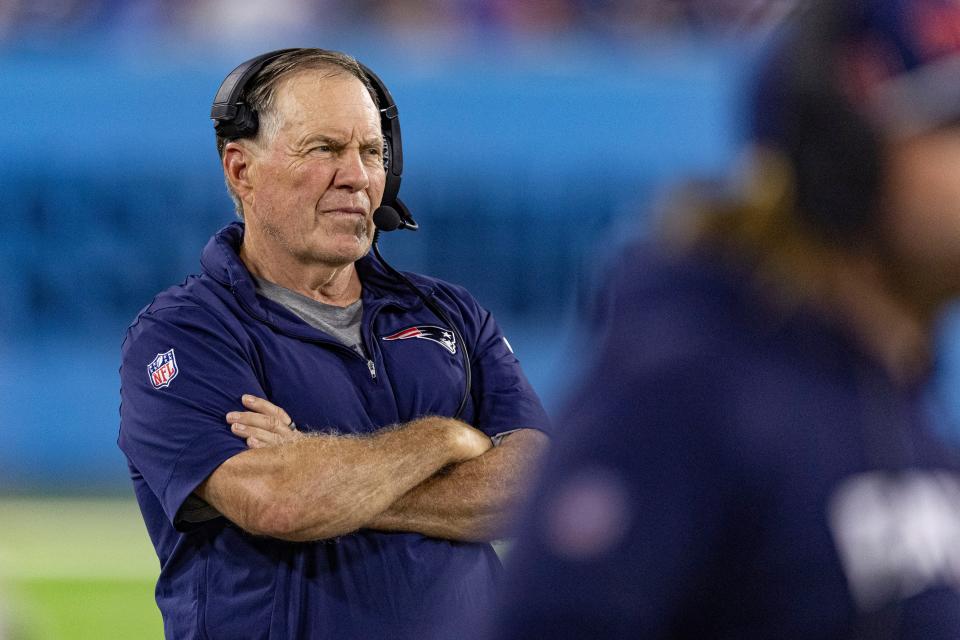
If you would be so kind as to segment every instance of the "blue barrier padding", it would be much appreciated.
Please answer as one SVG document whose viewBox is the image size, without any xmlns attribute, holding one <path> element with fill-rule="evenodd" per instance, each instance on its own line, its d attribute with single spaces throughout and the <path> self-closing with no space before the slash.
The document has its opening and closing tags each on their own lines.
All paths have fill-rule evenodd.
<svg viewBox="0 0 960 640">
<path fill-rule="evenodd" d="M 208 112 L 213 91 L 231 66 L 254 51 L 198 57 L 145 47 L 135 55 L 86 42 L 42 47 L 10 47 L 0 51 L 0 217 L 0 405 L 16 408 L 5 420 L 10 440 L 0 451 L 0 491 L 39 488 L 72 491 L 125 483 L 125 470 L 116 447 L 119 345 L 124 327 L 156 292 L 196 270 L 199 252 L 209 235 L 233 217 L 217 162 Z M 594 283 L 594 272 L 624 238 L 642 228 L 652 202 L 663 186 L 685 175 L 720 175 L 731 165 L 741 137 L 743 52 L 700 44 L 612 53 L 600 43 L 578 45 L 571 51 L 517 53 L 491 45 L 489 56 L 424 61 L 392 54 L 377 43 L 362 41 L 341 47 L 354 52 L 386 79 L 401 107 L 406 163 L 402 195 L 424 227 L 420 233 L 386 235 L 382 248 L 399 268 L 425 271 L 467 286 L 504 324 L 533 381 L 551 408 L 557 406 L 568 372 L 561 365 L 571 319 Z"/>
</svg>

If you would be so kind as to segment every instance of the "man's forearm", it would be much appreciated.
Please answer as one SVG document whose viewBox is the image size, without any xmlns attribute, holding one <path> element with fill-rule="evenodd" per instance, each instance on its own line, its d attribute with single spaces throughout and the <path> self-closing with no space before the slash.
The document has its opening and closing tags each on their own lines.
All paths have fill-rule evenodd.
<svg viewBox="0 0 960 640">
<path fill-rule="evenodd" d="M 456 429 L 445 423 L 445 418 L 425 418 L 400 428 L 365 437 L 347 437 L 323 435 L 304 437 L 281 446 L 252 449 L 227 460 L 198 490 L 200 496 L 241 527 L 254 533 L 295 541 L 329 538 L 356 530 L 414 487 L 450 463 L 469 458 Z"/>
<path fill-rule="evenodd" d="M 546 446 L 547 438 L 542 432 L 530 429 L 523 429 L 507 437 L 501 445 L 480 456 L 459 464 L 432 476 L 413 488 L 367 524 L 368 528 L 392 531 L 414 531 L 433 537 L 467 541 L 489 541 L 505 535 L 515 508 L 525 497 L 533 473 Z"/>
</svg>

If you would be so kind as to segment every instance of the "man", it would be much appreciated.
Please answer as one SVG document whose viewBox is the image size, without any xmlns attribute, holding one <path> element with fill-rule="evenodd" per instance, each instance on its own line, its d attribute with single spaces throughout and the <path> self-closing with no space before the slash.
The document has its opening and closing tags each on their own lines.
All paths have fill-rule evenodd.
<svg viewBox="0 0 960 640">
<path fill-rule="evenodd" d="M 523 492 L 524 477 L 544 445 L 547 417 L 495 322 L 462 288 L 412 273 L 407 276 L 454 325 L 448 327 L 415 293 L 368 254 L 374 231 L 372 215 L 384 195 L 386 175 L 385 142 L 381 120 L 396 113 L 375 90 L 359 63 L 342 53 L 302 48 L 265 56 L 241 90 L 237 104 L 254 111 L 255 131 L 218 128 L 218 142 L 227 186 L 243 219 L 216 233 L 202 253 L 202 273 L 160 294 L 132 323 L 123 345 L 120 446 L 128 458 L 136 495 L 162 566 L 156 592 L 168 638 L 417 638 L 444 621 L 441 616 L 487 605 L 500 565 L 488 541 L 502 535 L 508 514 Z M 460 419 L 454 419 L 464 388 L 463 348 L 471 355 L 472 386 Z"/>
<path fill-rule="evenodd" d="M 757 163 L 745 194 L 711 193 L 656 247 L 636 247 L 625 256 L 612 283 L 607 330 L 595 366 L 574 398 L 511 563 L 495 638 L 650 638 L 693 639 L 960 638 L 960 467 L 956 439 L 932 410 L 930 388 L 937 321 L 960 287 L 960 5 L 953 0 L 824 0 L 789 26 L 762 75 L 757 106 Z"/>
</svg>

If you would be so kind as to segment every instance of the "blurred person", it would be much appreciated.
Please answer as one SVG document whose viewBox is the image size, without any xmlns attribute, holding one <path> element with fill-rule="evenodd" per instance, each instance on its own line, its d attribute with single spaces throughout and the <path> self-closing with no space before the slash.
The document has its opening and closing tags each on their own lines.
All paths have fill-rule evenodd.
<svg viewBox="0 0 960 640">
<path fill-rule="evenodd" d="M 514 2 L 510 0 L 486 0 L 482 3 L 490 19 L 501 28 L 509 32 L 518 32 L 529 35 L 538 34 L 550 34 L 557 35 L 569 32 L 577 25 L 579 17 L 576 4 L 571 0 L 531 0 L 527 2 Z"/>
<path fill-rule="evenodd" d="M 335 30 L 343 27 L 343 3 L 326 0 L 277 0 L 267 3 L 256 0 L 193 0 L 183 4 L 176 16 L 177 26 L 183 33 L 209 41 L 215 39 L 230 43 L 240 40 L 265 41 L 294 33 L 315 34 L 318 29 Z"/>
<path fill-rule="evenodd" d="M 509 513 L 523 492 L 525 476 L 544 445 L 547 418 L 496 321 L 464 289 L 427 276 L 401 274 L 370 254 L 375 222 L 387 229 L 416 224 L 397 196 L 402 165 L 398 112 L 382 82 L 348 55 L 317 49 L 295 49 L 265 54 L 240 66 L 223 83 L 212 110 L 226 183 L 242 219 L 217 232 L 202 252 L 200 273 L 158 295 L 129 328 L 122 349 L 120 447 L 126 455 L 138 502 L 162 566 L 155 594 L 170 638 L 419 638 L 454 612 L 488 606 L 501 568 L 489 541 L 501 535 Z"/>
<path fill-rule="evenodd" d="M 394 36 L 408 35 L 421 42 L 424 37 L 437 38 L 440 33 L 446 31 L 462 33 L 468 30 L 470 16 L 468 10 L 472 0 L 358 0 L 351 4 L 351 18 L 355 23 L 365 25 L 375 24 L 378 28 Z"/>
<path fill-rule="evenodd" d="M 627 252 L 612 277 L 603 319 L 590 334 L 597 358 L 571 402 L 507 571 L 507 583 L 490 636 L 501 638 L 957 639 L 960 635 L 960 469 L 956 438 L 932 397 L 937 323 L 960 292 L 960 6 L 951 0 L 826 0 L 793 17 L 758 75 L 753 169 L 743 187 L 690 196 L 659 241 Z"/>
<path fill-rule="evenodd" d="M 107 0 L 10 0 L 4 0 L 0 5 L 0 36 L 7 37 L 21 36 L 26 33 L 42 33 L 53 31 L 62 33 L 81 30 L 96 26 L 96 21 L 100 14 L 109 8 Z"/>
</svg>

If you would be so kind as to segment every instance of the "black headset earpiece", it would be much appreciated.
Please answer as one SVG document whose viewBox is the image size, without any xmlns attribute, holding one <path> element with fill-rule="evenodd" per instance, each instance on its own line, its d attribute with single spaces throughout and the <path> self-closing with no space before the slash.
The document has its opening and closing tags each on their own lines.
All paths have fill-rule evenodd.
<svg viewBox="0 0 960 640">
<path fill-rule="evenodd" d="M 262 54 L 244 62 L 238 66 L 224 79 L 215 96 L 211 109 L 211 118 L 217 135 L 228 140 L 255 136 L 259 127 L 259 119 L 256 111 L 243 101 L 245 89 L 252 79 L 267 63 L 283 54 L 297 49 L 283 49 Z"/>
<path fill-rule="evenodd" d="M 211 109 L 211 114 L 217 136 L 223 139 L 230 140 L 255 136 L 259 127 L 258 113 L 244 101 L 246 89 L 259 72 L 271 61 L 284 54 L 298 49 L 288 48 L 262 54 L 240 64 L 223 81 L 216 94 Z M 386 173 L 386 180 L 381 208 L 391 208 L 400 216 L 400 224 L 393 228 L 399 229 L 418 230 L 418 225 L 407 208 L 398 198 L 403 168 L 402 141 L 398 109 L 387 87 L 374 72 L 364 65 L 359 65 L 369 80 L 377 96 L 381 117 L 381 126 L 385 141 L 384 161 Z"/>
</svg>

